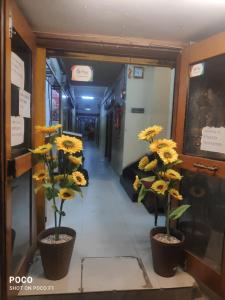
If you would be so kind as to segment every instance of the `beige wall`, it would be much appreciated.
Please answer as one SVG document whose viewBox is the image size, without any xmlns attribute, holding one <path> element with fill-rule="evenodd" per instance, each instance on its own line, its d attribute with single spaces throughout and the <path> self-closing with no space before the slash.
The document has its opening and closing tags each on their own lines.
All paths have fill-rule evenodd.
<svg viewBox="0 0 225 300">
<path fill-rule="evenodd" d="M 126 110 L 125 119 L 124 144 L 123 155 L 123 168 L 136 160 L 148 151 L 147 144 L 138 140 L 137 137 L 138 132 L 151 125 L 158 124 L 164 127 L 163 135 L 169 137 L 170 133 L 172 109 L 173 93 L 174 71 L 168 68 L 147 66 L 144 69 L 144 79 L 127 78 Z M 131 108 L 137 107 L 146 109 L 143 114 L 131 113 Z M 128 69 L 133 70 L 133 66 L 129 64 Z"/>
</svg>

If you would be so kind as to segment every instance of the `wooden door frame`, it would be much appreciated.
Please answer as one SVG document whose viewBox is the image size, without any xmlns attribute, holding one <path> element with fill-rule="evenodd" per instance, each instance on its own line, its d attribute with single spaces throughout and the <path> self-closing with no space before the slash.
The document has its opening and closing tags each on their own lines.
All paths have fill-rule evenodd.
<svg viewBox="0 0 225 300">
<path fill-rule="evenodd" d="M 220 167 L 216 173 L 216 176 L 225 179 L 225 162 L 183 154 L 184 133 L 185 125 L 185 117 L 188 97 L 189 77 L 189 65 L 200 62 L 215 56 L 225 54 L 225 32 L 223 32 L 190 46 L 184 48 L 181 59 L 180 76 L 180 82 L 178 90 L 178 100 L 176 114 L 176 123 L 174 135 L 177 142 L 179 153 L 183 153 L 180 156 L 182 161 L 181 168 L 194 172 L 198 171 L 194 165 L 194 163 L 199 163 L 211 167 Z M 187 271 L 199 279 L 219 294 L 225 297 L 225 240 L 224 238 L 223 253 L 223 257 L 221 274 L 213 270 L 199 258 L 188 251 L 186 256 L 187 260 Z M 211 171 L 201 170 L 201 173 L 209 175 L 213 175 Z"/>
<path fill-rule="evenodd" d="M 12 207 L 11 192 L 11 187 L 10 185 L 11 179 L 8 172 L 8 162 L 11 158 L 11 127 L 10 123 L 11 111 L 11 62 L 11 42 L 9 28 L 9 17 L 12 16 L 13 20 L 13 25 L 18 33 L 32 52 L 32 136 L 32 147 L 35 147 L 43 142 L 43 137 L 39 134 L 33 134 L 35 133 L 34 129 L 35 125 L 44 125 L 43 120 L 45 117 L 45 99 L 38 98 L 42 93 L 45 94 L 45 84 L 40 85 L 42 81 L 35 82 L 36 74 L 37 71 L 45 74 L 45 50 L 36 49 L 36 39 L 28 23 L 17 6 L 14 0 L 4 0 L 5 6 L 4 16 L 5 20 L 4 40 L 5 46 L 4 44 L 5 55 L 3 64 L 5 80 L 4 84 L 3 103 L 5 105 L 4 118 L 5 123 L 4 134 L 5 139 L 4 150 L 5 155 L 4 160 L 4 173 L 5 171 L 4 184 L 5 194 L 3 199 L 5 206 L 5 212 L 6 216 L 4 224 L 5 228 L 4 232 L 6 237 L 6 247 L 5 251 L 8 255 L 4 257 L 4 263 L 6 263 L 5 274 L 5 278 L 6 282 L 4 288 L 5 295 L 4 300 L 16 296 L 18 291 L 9 292 L 9 288 L 8 277 L 11 273 L 11 238 L 12 215 L 11 211 Z M 29 266 L 29 263 L 36 249 L 37 234 L 36 221 L 36 206 L 35 202 L 43 200 L 43 195 L 39 195 L 34 199 L 32 200 L 31 211 L 30 210 L 32 223 L 30 223 L 31 237 L 31 245 L 28 251 L 24 255 L 14 274 L 16 276 L 22 276 L 26 274 Z M 23 157 L 19 157 L 16 161 L 17 165 L 21 167 L 17 175 L 19 176 L 30 170 L 36 170 L 32 166 L 31 153 L 26 153 Z M 43 57 L 44 55 L 44 70 L 43 68 L 43 64 L 38 64 Z M 33 195 L 32 186 L 31 188 L 31 192 Z"/>
<path fill-rule="evenodd" d="M 5 59 L 5 28 L 6 26 L 5 21 L 5 17 L 6 1 L 2 0 L 0 10 L 0 21 L 1 25 L 0 42 L 0 121 L 0 142 L 1 140 L 0 147 L 0 239 L 1 243 L 0 248 L 0 257 L 1 261 L 0 268 L 0 300 L 6 299 L 7 281 L 7 272 L 6 259 L 7 255 L 6 248 L 6 224 L 5 193 L 5 181 L 6 177 L 4 165 L 5 159 L 4 143 L 1 141 L 4 141 L 5 124 L 4 120 L 5 120 L 4 112 L 5 108 L 5 103 L 4 99 L 5 93 L 5 63 L 4 65 Z"/>
</svg>

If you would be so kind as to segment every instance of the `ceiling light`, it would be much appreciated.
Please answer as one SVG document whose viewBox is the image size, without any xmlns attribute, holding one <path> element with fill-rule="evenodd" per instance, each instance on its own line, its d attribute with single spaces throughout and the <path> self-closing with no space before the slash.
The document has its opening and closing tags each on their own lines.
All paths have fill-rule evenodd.
<svg viewBox="0 0 225 300">
<path fill-rule="evenodd" d="M 62 97 L 62 99 L 66 99 L 67 97 L 67 96 L 63 94 Z"/>
<path fill-rule="evenodd" d="M 84 100 L 93 100 L 95 98 L 92 96 L 82 96 L 80 97 Z"/>
<path fill-rule="evenodd" d="M 85 108 L 86 111 L 90 111 L 92 109 L 90 108 Z"/>
</svg>

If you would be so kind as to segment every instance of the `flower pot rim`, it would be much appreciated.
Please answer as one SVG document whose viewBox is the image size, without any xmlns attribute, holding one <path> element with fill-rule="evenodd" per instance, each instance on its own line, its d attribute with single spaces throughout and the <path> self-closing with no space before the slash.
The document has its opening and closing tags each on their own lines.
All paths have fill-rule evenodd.
<svg viewBox="0 0 225 300">
<path fill-rule="evenodd" d="M 157 226 L 157 227 L 152 228 L 150 232 L 150 236 L 152 240 L 154 239 L 154 241 L 160 244 L 165 246 L 166 247 L 174 247 L 174 248 L 179 246 L 184 243 L 185 239 L 185 235 L 181 231 L 174 228 L 170 228 L 171 232 L 171 235 L 179 239 L 180 241 L 181 242 L 177 243 L 171 244 L 160 241 L 154 238 L 154 234 L 155 235 L 158 233 L 166 233 L 166 227 L 161 226 Z M 172 232 L 176 232 L 181 235 L 182 239 L 182 240 L 178 237 L 173 234 L 172 233 Z M 153 232 L 156 231 L 159 230 L 158 232 Z"/>
<path fill-rule="evenodd" d="M 69 227 L 60 227 L 60 233 L 64 233 L 72 237 L 72 239 L 64 242 L 63 243 L 53 244 L 43 243 L 41 240 L 46 237 L 50 235 L 55 231 L 55 227 L 50 227 L 45 229 L 39 233 L 37 238 L 38 244 L 44 244 L 49 247 L 62 247 L 67 243 L 72 243 L 74 239 L 75 241 L 76 235 L 76 231 L 73 229 Z M 67 230 L 71 232 L 66 232 Z"/>
</svg>

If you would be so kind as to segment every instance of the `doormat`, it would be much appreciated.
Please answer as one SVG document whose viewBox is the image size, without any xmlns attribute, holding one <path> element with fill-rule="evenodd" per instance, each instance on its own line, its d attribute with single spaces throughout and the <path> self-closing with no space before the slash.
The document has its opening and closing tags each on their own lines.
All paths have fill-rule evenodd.
<svg viewBox="0 0 225 300">
<path fill-rule="evenodd" d="M 142 262 L 140 258 L 128 256 L 120 256 L 116 257 L 86 257 L 82 259 L 81 264 L 81 292 L 113 291 L 130 290 L 148 289 L 152 288 L 152 284 L 151 284 L 146 271 Z"/>
</svg>

